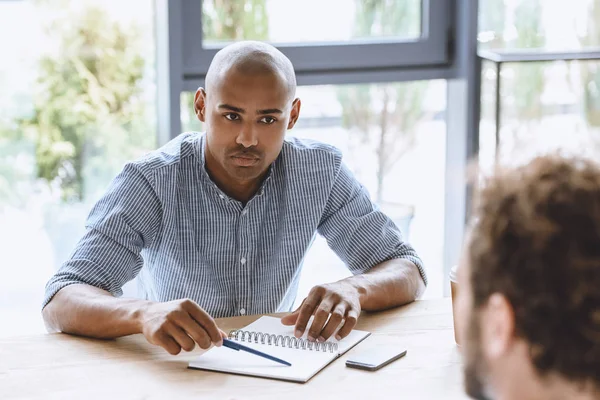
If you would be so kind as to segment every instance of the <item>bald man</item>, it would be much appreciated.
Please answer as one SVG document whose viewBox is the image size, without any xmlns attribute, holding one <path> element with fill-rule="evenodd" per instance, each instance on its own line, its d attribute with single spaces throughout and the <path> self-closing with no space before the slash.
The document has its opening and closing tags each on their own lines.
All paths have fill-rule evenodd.
<svg viewBox="0 0 600 400">
<path fill-rule="evenodd" d="M 218 51 L 206 75 L 206 87 L 198 90 L 193 104 L 199 120 L 205 123 L 206 133 L 183 133 L 163 147 L 126 166 L 92 210 L 87 221 L 87 231 L 72 254 L 46 286 L 43 314 L 48 330 L 104 338 L 112 338 L 142 332 L 148 341 L 174 354 L 200 346 L 221 345 L 225 333 L 218 329 L 213 318 L 290 311 L 295 300 L 303 258 L 317 232 L 326 238 L 330 246 L 347 265 L 354 276 L 313 288 L 301 307 L 282 319 L 285 325 L 294 325 L 296 337 L 307 333 L 310 340 L 325 341 L 333 335 L 341 339 L 353 329 L 361 311 L 385 309 L 413 301 L 424 290 L 426 279 L 422 264 L 412 247 L 403 241 L 395 224 L 371 203 L 368 193 L 342 162 L 341 152 L 331 146 L 311 141 L 284 138 L 286 130 L 293 128 L 300 114 L 301 100 L 295 97 L 296 81 L 292 64 L 277 48 L 258 42 L 239 42 Z M 138 275 L 143 299 L 121 299 L 123 285 Z M 315 318 L 307 328 L 310 316 Z"/>
</svg>

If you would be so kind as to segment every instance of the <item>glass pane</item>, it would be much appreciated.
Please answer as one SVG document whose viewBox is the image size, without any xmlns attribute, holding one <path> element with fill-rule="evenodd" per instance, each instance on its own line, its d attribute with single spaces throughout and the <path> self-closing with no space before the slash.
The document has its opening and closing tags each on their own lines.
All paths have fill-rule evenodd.
<svg viewBox="0 0 600 400">
<path fill-rule="evenodd" d="M 507 64 L 503 66 L 501 85 L 501 114 L 499 159 L 504 163 L 523 162 L 539 154 L 558 150 L 569 152 L 584 153 L 597 157 L 600 146 L 600 61 L 581 61 L 575 62 L 533 63 Z M 495 133 L 493 107 L 493 83 L 496 79 L 494 70 L 488 65 L 484 70 L 482 103 L 483 107 L 480 143 L 480 158 L 484 166 L 490 167 L 494 162 L 494 137 Z"/>
<path fill-rule="evenodd" d="M 446 98 L 445 80 L 402 83 L 299 87 L 296 95 L 302 99 L 301 118 L 288 135 L 327 142 L 337 147 L 343 152 L 345 161 L 369 191 L 373 199 L 390 215 L 422 257 L 431 280 L 425 297 L 441 297 L 443 293 L 443 244 L 446 126 L 445 122 Z M 305 260 L 298 301 L 302 299 L 315 284 L 337 280 L 349 275 L 345 266 L 328 247 L 324 239 L 318 237 Z M 183 93 L 182 98 L 182 124 L 188 130 L 202 130 L 192 110 L 192 93 Z"/>
<path fill-rule="evenodd" d="M 126 4 L 117 0 L 76 0 L 0 2 L 0 54 L 11 54 L 0 63 L 0 199 L 0 271 L 0 320 L 14 322 L 2 325 L 1 335 L 44 330 L 40 310 L 45 282 L 67 257 L 84 231 L 84 221 L 91 207 L 126 161 L 137 157 L 156 146 L 155 109 L 153 0 L 141 0 Z"/>
<path fill-rule="evenodd" d="M 480 47 L 486 49 L 511 49 L 542 48 L 555 51 L 600 46 L 600 2 L 595 0 L 546 1 L 539 0 L 487 0 L 479 2 L 480 11 L 479 18 L 479 37 Z"/>
<path fill-rule="evenodd" d="M 260 40 L 278 43 L 346 41 L 356 39 L 365 39 L 382 38 L 399 40 L 416 39 L 421 36 L 421 0 L 304 0 L 300 2 L 293 0 L 203 0 L 202 14 L 204 44 L 219 44 L 226 42 L 244 40 Z"/>
</svg>

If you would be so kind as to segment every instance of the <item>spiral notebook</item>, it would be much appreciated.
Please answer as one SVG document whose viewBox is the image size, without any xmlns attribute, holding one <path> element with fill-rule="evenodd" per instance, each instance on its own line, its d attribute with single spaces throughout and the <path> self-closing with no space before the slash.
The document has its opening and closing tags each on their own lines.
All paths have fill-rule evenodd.
<svg viewBox="0 0 600 400">
<path fill-rule="evenodd" d="M 232 339 L 263 352 L 290 362 L 292 366 L 285 366 L 243 351 L 236 351 L 223 347 L 214 347 L 189 363 L 189 368 L 207 370 L 305 383 L 329 364 L 371 334 L 365 331 L 354 330 L 347 336 L 339 341 L 333 339 L 323 343 L 309 342 L 306 338 L 306 333 L 301 339 L 296 339 L 293 334 L 294 326 L 285 326 L 281 323 L 279 318 L 264 316 L 241 330 L 230 333 Z"/>
</svg>

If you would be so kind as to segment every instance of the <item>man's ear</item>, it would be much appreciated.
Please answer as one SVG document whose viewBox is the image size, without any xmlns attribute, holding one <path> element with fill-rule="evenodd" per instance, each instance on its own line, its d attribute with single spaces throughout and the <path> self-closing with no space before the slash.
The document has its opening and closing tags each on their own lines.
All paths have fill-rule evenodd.
<svg viewBox="0 0 600 400">
<path fill-rule="evenodd" d="M 206 92 L 204 88 L 200 87 L 195 93 L 194 104 L 194 110 L 198 118 L 201 122 L 205 122 L 206 99 Z"/>
<path fill-rule="evenodd" d="M 296 123 L 299 117 L 301 106 L 301 101 L 298 97 L 293 101 L 292 106 L 292 108 L 290 112 L 290 119 L 288 124 L 287 129 L 292 129 Z"/>
<path fill-rule="evenodd" d="M 481 322 L 481 342 L 482 348 L 487 358 L 491 360 L 502 358 L 510 351 L 515 339 L 515 322 L 514 309 L 506 297 L 499 293 L 494 293 L 489 298 L 482 311 Z"/>
</svg>

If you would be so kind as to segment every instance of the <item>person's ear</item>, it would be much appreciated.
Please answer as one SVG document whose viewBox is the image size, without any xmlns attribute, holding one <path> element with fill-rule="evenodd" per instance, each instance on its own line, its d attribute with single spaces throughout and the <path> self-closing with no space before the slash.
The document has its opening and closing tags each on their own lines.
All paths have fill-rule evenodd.
<svg viewBox="0 0 600 400">
<path fill-rule="evenodd" d="M 198 118 L 201 122 L 205 122 L 206 99 L 206 93 L 203 87 L 199 87 L 195 94 L 194 103 L 194 110 Z"/>
<path fill-rule="evenodd" d="M 299 98 L 297 98 L 292 102 L 292 107 L 290 113 L 290 119 L 288 123 L 287 129 L 292 129 L 296 123 L 299 117 L 301 106 L 301 102 Z"/>
<path fill-rule="evenodd" d="M 502 358 L 510 351 L 515 339 L 515 322 L 514 309 L 506 297 L 498 292 L 491 295 L 483 309 L 481 321 L 481 342 L 482 348 L 487 358 L 491 360 Z"/>
</svg>

